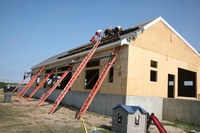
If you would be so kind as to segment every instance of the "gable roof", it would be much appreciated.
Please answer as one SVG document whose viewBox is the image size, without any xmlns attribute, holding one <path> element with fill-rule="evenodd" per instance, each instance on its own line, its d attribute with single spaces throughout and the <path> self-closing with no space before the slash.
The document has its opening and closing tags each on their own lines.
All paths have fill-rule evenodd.
<svg viewBox="0 0 200 133">
<path fill-rule="evenodd" d="M 129 45 L 129 41 L 132 39 L 134 39 L 140 34 L 159 21 L 161 21 L 170 29 L 191 49 L 199 56 L 200 56 L 200 55 L 197 50 L 194 49 L 182 36 L 165 21 L 162 17 L 158 17 L 158 18 L 153 19 L 124 30 L 121 34 L 120 37 L 110 38 L 109 37 L 102 39 L 101 43 L 98 47 L 96 51 L 100 51 L 111 48 L 126 44 Z M 36 68 L 50 64 L 60 62 L 64 60 L 70 60 L 87 54 L 92 48 L 94 44 L 95 43 L 90 43 L 90 42 L 72 49 L 56 55 L 49 58 L 30 68 L 32 69 Z"/>
<path fill-rule="evenodd" d="M 130 106 L 118 104 L 118 105 L 113 108 L 114 109 L 121 107 L 123 109 L 128 113 L 130 114 L 134 114 L 138 109 L 142 114 L 150 114 L 148 112 L 141 107 L 139 106 Z"/>
<path fill-rule="evenodd" d="M 171 26 L 161 17 L 161 16 L 157 18 L 152 21 L 143 27 L 144 29 L 145 30 L 146 30 L 153 25 L 159 21 L 163 22 L 171 31 L 172 29 L 172 33 L 173 31 L 185 44 L 186 42 L 186 44 L 190 49 L 194 51 L 194 53 L 195 53 L 199 56 L 200 56 L 199 52 L 191 45 L 190 46 L 189 42 L 186 41 L 175 29 Z"/>
</svg>

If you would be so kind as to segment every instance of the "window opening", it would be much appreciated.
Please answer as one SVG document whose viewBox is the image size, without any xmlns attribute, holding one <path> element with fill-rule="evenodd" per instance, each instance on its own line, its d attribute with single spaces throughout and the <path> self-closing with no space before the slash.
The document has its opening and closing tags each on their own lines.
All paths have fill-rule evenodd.
<svg viewBox="0 0 200 133">
<path fill-rule="evenodd" d="M 157 61 L 155 61 L 151 60 L 151 67 L 156 68 L 157 68 Z"/>
<path fill-rule="evenodd" d="M 99 77 L 99 69 L 95 69 L 91 70 L 86 70 L 85 86 L 85 89 L 92 89 L 94 86 Z"/>
<path fill-rule="evenodd" d="M 39 75 L 36 80 L 36 86 L 38 86 L 40 82 L 41 79 Z"/>
<path fill-rule="evenodd" d="M 56 79 L 56 81 L 54 82 L 56 82 L 61 78 L 62 74 L 57 74 Z M 57 89 L 61 89 L 60 86 L 60 84 L 58 84 L 56 88 Z"/>
<path fill-rule="evenodd" d="M 135 125 L 139 125 L 140 120 L 140 116 L 138 115 L 136 116 L 135 117 Z"/>
<path fill-rule="evenodd" d="M 180 68 L 178 68 L 178 96 L 189 97 L 196 97 L 197 88 L 196 83 L 196 72 L 191 71 Z"/>
<path fill-rule="evenodd" d="M 150 81 L 156 82 L 157 80 L 157 71 L 151 70 L 150 73 Z"/>
<path fill-rule="evenodd" d="M 174 98 L 174 93 L 175 83 L 174 79 L 175 81 L 175 76 L 171 74 L 168 74 L 168 97 L 170 98 Z"/>
<path fill-rule="evenodd" d="M 47 80 L 44 85 L 44 88 L 51 87 L 52 87 L 52 83 L 53 84 L 55 79 L 55 75 L 54 74 L 50 76 Z"/>
<path fill-rule="evenodd" d="M 118 123 L 121 124 L 122 124 L 122 116 L 120 112 L 118 115 Z"/>
<path fill-rule="evenodd" d="M 109 73 L 109 82 L 112 83 L 113 81 L 114 71 L 114 67 L 111 67 Z"/>
<path fill-rule="evenodd" d="M 72 77 L 72 73 L 70 71 L 67 75 L 61 82 L 57 87 L 56 89 L 64 89 L 64 88 L 67 84 L 71 78 Z M 62 74 L 58 74 L 57 79 L 58 80 L 62 77 L 63 73 Z M 70 87 L 70 89 L 71 89 L 71 88 Z"/>
<path fill-rule="evenodd" d="M 45 72 L 46 74 L 51 72 L 52 70 L 53 69 L 49 69 L 45 70 Z"/>
</svg>

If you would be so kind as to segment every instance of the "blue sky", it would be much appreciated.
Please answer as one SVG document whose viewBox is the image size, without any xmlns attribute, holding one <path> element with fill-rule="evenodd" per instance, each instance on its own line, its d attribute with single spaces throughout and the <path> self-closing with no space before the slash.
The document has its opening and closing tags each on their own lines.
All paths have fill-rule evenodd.
<svg viewBox="0 0 200 133">
<path fill-rule="evenodd" d="M 135 25 L 155 18 L 161 16 L 184 38 L 196 49 L 200 52 L 200 33 L 199 35 L 200 27 L 200 0 L 122 0 L 103 0 L 99 1 L 87 0 L 0 0 L 0 81 L 9 82 L 20 82 L 22 79 L 24 71 L 29 71 L 29 68 L 52 56 L 60 53 L 83 44 L 88 43 L 95 31 L 99 29 L 104 29 L 109 26 L 115 27 L 113 26 L 121 25 L 125 29 Z"/>
</svg>

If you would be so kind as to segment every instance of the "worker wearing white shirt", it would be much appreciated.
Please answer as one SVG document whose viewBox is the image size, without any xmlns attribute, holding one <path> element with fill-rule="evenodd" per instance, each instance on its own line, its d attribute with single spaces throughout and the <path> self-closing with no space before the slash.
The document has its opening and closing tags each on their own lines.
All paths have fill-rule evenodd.
<svg viewBox="0 0 200 133">
<path fill-rule="evenodd" d="M 96 35 L 97 35 L 99 39 L 102 39 L 104 36 L 104 30 L 100 29 L 101 30 L 97 30 L 95 34 Z"/>
</svg>

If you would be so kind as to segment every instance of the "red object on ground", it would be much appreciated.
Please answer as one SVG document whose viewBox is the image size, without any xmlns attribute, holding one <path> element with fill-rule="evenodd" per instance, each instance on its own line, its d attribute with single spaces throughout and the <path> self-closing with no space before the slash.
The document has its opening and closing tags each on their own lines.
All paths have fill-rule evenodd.
<svg viewBox="0 0 200 133">
<path fill-rule="evenodd" d="M 162 125 L 156 116 L 155 117 L 153 113 L 152 113 L 149 118 L 152 120 L 153 120 L 154 123 L 160 132 L 161 133 L 167 133 L 167 132 Z"/>
</svg>

